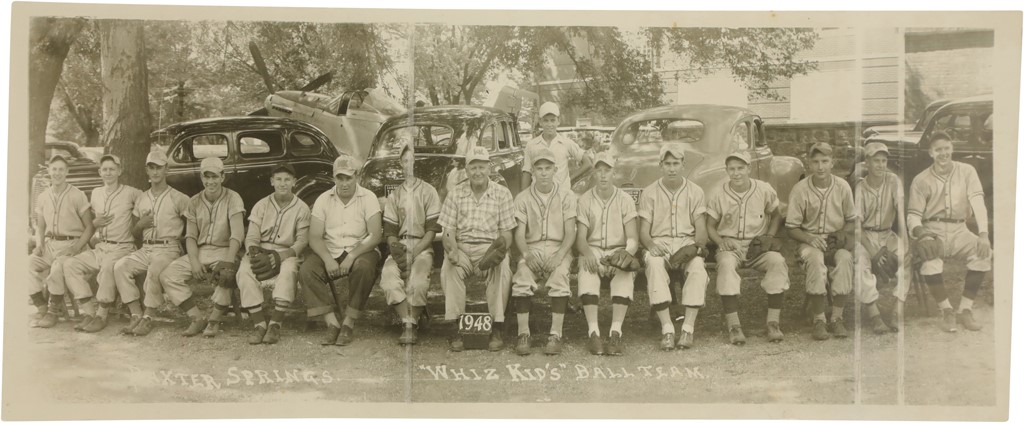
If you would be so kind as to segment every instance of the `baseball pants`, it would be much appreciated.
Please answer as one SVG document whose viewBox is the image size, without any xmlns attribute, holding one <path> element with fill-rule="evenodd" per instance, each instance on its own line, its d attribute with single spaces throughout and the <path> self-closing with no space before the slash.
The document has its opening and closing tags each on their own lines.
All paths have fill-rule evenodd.
<svg viewBox="0 0 1024 423">
<path fill-rule="evenodd" d="M 86 298 L 92 295 L 81 296 L 77 292 L 85 293 L 91 291 L 89 283 L 90 278 L 96 277 L 98 287 L 95 294 L 96 301 L 100 303 L 113 303 L 116 298 L 117 291 L 114 276 L 114 268 L 117 261 L 135 251 L 134 243 L 99 243 L 94 249 L 83 252 L 65 261 L 64 266 L 65 281 L 67 285 L 75 294 L 76 299 Z"/>
<path fill-rule="evenodd" d="M 611 255 L 621 248 L 615 248 L 603 249 L 591 245 L 591 249 L 595 254 L 599 266 L 598 273 L 591 272 L 582 266 L 580 266 L 578 277 L 578 286 L 579 296 L 590 295 L 599 296 L 600 292 L 601 277 L 611 277 L 610 288 L 610 293 L 612 297 L 621 297 L 629 299 L 633 299 L 634 283 L 636 273 L 626 271 L 609 266 L 600 264 L 601 259 Z"/>
<path fill-rule="evenodd" d="M 163 291 L 175 306 L 179 306 L 185 301 L 191 298 L 193 293 L 187 282 L 193 277 L 189 256 L 186 254 L 173 261 L 161 272 L 160 279 Z M 224 258 L 228 248 L 210 245 L 199 246 L 199 258 L 200 264 L 209 270 Z M 227 288 L 216 286 L 210 299 L 217 305 L 226 307 L 231 305 L 231 290 Z"/>
<path fill-rule="evenodd" d="M 459 243 L 458 259 L 459 265 L 453 265 L 446 257 L 443 262 L 440 274 L 445 298 L 446 311 L 444 320 L 453 321 L 466 311 L 466 279 L 474 274 L 487 283 L 486 296 L 488 308 L 494 322 L 500 323 L 504 321 L 506 308 L 511 292 L 511 274 L 508 255 L 498 265 L 486 271 L 480 271 L 476 269 L 476 264 L 489 248 L 490 244 L 477 244 Z"/>
<path fill-rule="evenodd" d="M 395 305 L 407 300 L 410 306 L 421 307 L 426 305 L 427 293 L 429 286 L 429 279 L 433 264 L 433 247 L 428 247 L 417 255 L 409 266 L 409 274 L 407 279 L 403 280 L 398 264 L 391 256 L 386 258 L 382 269 L 380 285 L 383 291 L 388 305 Z M 405 244 L 407 251 L 411 251 L 420 241 L 419 237 L 400 240 Z"/>
<path fill-rule="evenodd" d="M 53 295 L 64 295 L 66 291 L 64 269 L 63 265 L 71 256 L 55 256 L 62 250 L 74 244 L 76 240 L 46 240 L 41 256 L 29 256 L 30 279 L 32 283 L 30 287 L 30 295 L 40 292 L 45 288 Z M 84 292 L 72 292 L 76 297 Z M 91 288 L 86 296 L 91 295 Z"/>
<path fill-rule="evenodd" d="M 966 262 L 968 270 L 986 272 L 991 270 L 992 262 L 992 253 L 985 259 L 978 258 L 975 248 L 979 236 L 968 230 L 964 223 L 924 222 L 925 229 L 936 234 L 943 245 L 943 253 L 942 257 L 922 262 L 920 273 L 925 276 L 941 274 L 944 268 L 944 261 L 950 259 Z"/>
<path fill-rule="evenodd" d="M 548 296 L 553 298 L 562 297 L 569 297 L 571 293 L 569 282 L 569 272 L 572 258 L 567 255 L 549 275 L 538 275 L 542 277 L 546 276 L 546 284 L 549 289 Z M 537 277 L 529 267 L 524 256 L 519 260 L 516 271 L 512 279 L 512 297 L 531 297 L 538 288 Z M 555 255 L 561 246 L 562 241 L 549 241 L 536 242 L 528 245 L 529 252 L 526 254 L 538 254 L 545 260 Z"/>
<path fill-rule="evenodd" d="M 651 305 L 667 303 L 671 303 L 670 279 L 667 267 L 670 256 L 655 256 L 648 250 L 645 254 L 649 301 Z M 709 278 L 706 271 L 703 257 L 694 257 L 685 266 L 685 281 L 682 288 L 681 305 L 689 307 L 703 307 L 705 300 L 705 294 Z M 695 243 L 692 237 L 659 237 L 654 239 L 655 243 L 673 253 L 681 248 Z"/>
<path fill-rule="evenodd" d="M 148 308 L 158 308 L 164 304 L 164 292 L 160 281 L 160 277 L 165 268 L 172 262 L 182 256 L 180 246 L 176 243 L 170 245 L 160 244 L 146 245 L 117 261 L 114 266 L 113 273 L 117 290 L 121 297 L 122 302 L 126 304 L 139 300 L 140 293 L 134 279 L 140 272 L 145 272 L 146 276 L 143 286 L 145 294 L 143 305 Z"/>
<path fill-rule="evenodd" d="M 747 253 L 751 240 L 733 239 L 740 244 L 741 248 L 736 251 L 724 251 L 720 249 L 716 255 L 717 270 L 716 285 L 718 294 L 724 296 L 731 296 L 740 295 L 742 279 L 737 271 L 739 267 L 748 267 L 764 273 L 761 283 L 762 288 L 768 295 L 784 293 L 789 287 L 788 267 L 783 257 L 779 252 L 771 251 L 766 252 L 751 260 L 746 259 Z"/>
<path fill-rule="evenodd" d="M 856 268 L 857 274 L 856 287 L 858 291 L 856 296 L 858 301 L 865 304 L 878 300 L 877 278 L 872 272 L 871 264 L 872 259 L 883 246 L 895 253 L 900 260 L 899 272 L 896 277 L 896 286 L 893 293 L 899 300 L 905 301 L 908 293 L 911 279 L 910 265 L 911 261 L 909 244 L 900 245 L 899 237 L 892 231 L 874 231 L 862 230 L 860 242 L 857 246 L 856 257 Z M 906 251 L 901 255 L 898 251 Z"/>
<path fill-rule="evenodd" d="M 333 311 L 336 301 L 329 284 L 333 282 L 327 273 L 326 267 L 320 256 L 310 250 L 304 258 L 299 271 L 299 280 L 302 290 L 309 317 L 318 317 Z M 353 318 L 359 318 L 367 300 L 376 281 L 376 269 L 380 254 L 374 249 L 355 258 L 349 273 L 346 277 L 349 284 L 349 296 L 347 305 L 345 309 L 345 316 Z"/>
<path fill-rule="evenodd" d="M 837 250 L 835 254 L 836 266 L 829 270 L 824 261 L 824 252 L 808 244 L 800 243 L 798 252 L 800 263 L 805 273 L 805 293 L 812 295 L 825 295 L 828 279 L 832 280 L 831 287 L 831 295 L 846 295 L 852 291 L 853 271 L 853 254 L 849 251 L 842 249 Z M 828 235 L 810 235 L 819 237 L 824 241 Z"/>
<path fill-rule="evenodd" d="M 272 297 L 275 304 L 287 306 L 294 302 L 296 289 L 296 283 L 300 265 L 299 257 L 289 257 L 281 260 L 279 271 L 278 275 L 263 281 L 258 280 L 252 269 L 249 255 L 245 254 L 240 261 L 239 269 L 236 275 L 236 280 L 240 295 L 241 307 L 247 309 L 263 305 L 264 301 L 263 286 L 272 286 Z M 269 243 L 262 243 L 259 247 L 281 251 L 286 249 Z"/>
</svg>

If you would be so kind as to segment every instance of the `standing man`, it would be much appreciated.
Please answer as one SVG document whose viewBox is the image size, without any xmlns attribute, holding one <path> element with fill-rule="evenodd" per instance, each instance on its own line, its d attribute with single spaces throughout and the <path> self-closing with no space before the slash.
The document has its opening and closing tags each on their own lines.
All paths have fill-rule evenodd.
<svg viewBox="0 0 1024 423">
<path fill-rule="evenodd" d="M 635 256 L 639 245 L 636 221 L 637 213 L 633 198 L 613 184 L 615 160 L 609 152 L 597 153 L 594 177 L 596 182 L 595 187 L 579 197 L 577 221 L 577 249 L 580 255 L 578 280 L 580 297 L 588 328 L 589 339 L 588 346 L 589 352 L 594 355 L 622 355 L 622 326 L 626 312 L 633 296 L 635 273 L 640 268 Z M 607 345 L 601 339 L 598 318 L 598 303 L 602 277 L 611 277 L 610 285 L 612 308 L 612 319 Z"/>
<path fill-rule="evenodd" d="M 172 262 L 160 275 L 162 288 L 176 305 L 190 317 L 191 323 L 182 336 L 190 337 L 202 332 L 205 337 L 214 337 L 220 330 L 220 318 L 228 311 L 231 304 L 231 291 L 234 287 L 239 252 L 244 239 L 244 204 L 238 193 L 223 186 L 224 178 L 224 165 L 220 158 L 209 157 L 202 160 L 200 169 L 204 190 L 191 198 L 186 209 L 186 254 Z M 200 280 L 212 280 L 216 285 L 211 298 L 215 306 L 207 320 L 194 301 L 188 282 L 192 278 Z"/>
<path fill-rule="evenodd" d="M 64 272 L 68 285 L 78 287 L 72 290 L 90 294 L 89 280 L 95 277 L 99 285 L 94 298 L 78 298 L 84 317 L 83 321 L 74 329 L 91 333 L 99 332 L 106 327 L 109 310 L 113 305 L 117 295 L 114 267 L 117 261 L 135 251 L 134 237 L 132 231 L 134 217 L 132 213 L 141 191 L 133 187 L 120 184 L 119 180 L 122 170 L 120 158 L 110 153 L 101 157 L 100 162 L 99 173 L 104 185 L 92 190 L 91 207 L 96 216 L 93 222 L 99 241 L 93 249 L 79 254 L 65 261 Z"/>
<path fill-rule="evenodd" d="M 440 232 L 439 218 L 441 207 L 439 196 L 434 187 L 415 176 L 415 154 L 409 143 L 400 146 L 400 155 L 405 178 L 404 182 L 388 196 L 384 209 L 384 233 L 389 246 L 390 256 L 384 262 L 381 277 L 381 284 L 387 303 L 394 308 L 403 324 L 403 332 L 399 339 L 401 345 L 417 344 L 417 323 L 425 311 L 429 281 L 433 263 L 433 243 L 436 233 Z"/>
<path fill-rule="evenodd" d="M 295 298 L 296 280 L 299 268 L 299 258 L 306 248 L 311 214 L 309 207 L 292 193 L 296 180 L 295 169 L 289 163 L 281 163 L 271 170 L 271 182 L 274 192 L 256 203 L 250 213 L 248 231 L 244 242 L 248 253 L 242 257 L 237 276 L 237 282 L 240 293 L 242 307 L 247 309 L 254 324 L 254 331 L 248 340 L 249 344 L 275 344 L 279 340 L 284 311 L 291 305 Z M 268 325 L 263 308 L 264 297 L 261 282 L 274 285 L 272 293 L 274 305 Z"/>
<path fill-rule="evenodd" d="M 516 226 L 511 192 L 505 187 L 490 181 L 491 164 L 489 154 L 485 147 L 472 147 L 466 157 L 469 184 L 460 184 L 445 198 L 438 223 L 445 229 L 444 239 L 445 257 L 440 273 L 446 304 L 445 321 L 454 322 L 465 311 L 466 289 L 465 282 L 467 277 L 476 274 L 487 283 L 486 295 L 489 312 L 493 318 L 492 332 L 488 347 L 489 351 L 500 351 L 504 346 L 503 337 L 505 310 L 510 294 L 511 274 L 508 257 L 505 250 L 512 244 L 513 230 Z M 450 349 L 456 352 L 464 350 L 464 343 L 456 325 L 450 344 Z M 493 261 L 484 259 L 491 247 L 498 253 Z"/>
<path fill-rule="evenodd" d="M 643 190 L 639 199 L 638 214 L 641 218 L 639 234 L 641 243 L 646 249 L 646 273 L 650 303 L 662 326 L 662 338 L 660 346 L 664 351 L 676 348 L 688 349 L 693 346 L 693 334 L 698 311 L 704 305 L 708 276 L 704 264 L 707 238 L 705 216 L 706 208 L 703 189 L 683 176 L 684 162 L 684 149 L 682 143 L 670 142 L 662 145 L 659 156 L 663 176 Z M 684 272 L 685 282 L 682 289 L 681 303 L 685 308 L 685 315 L 677 342 L 669 307 L 672 300 L 669 270 Z"/>
<path fill-rule="evenodd" d="M 831 278 L 832 310 L 831 333 L 838 338 L 848 337 L 842 316 L 847 297 L 852 289 L 853 279 L 853 254 L 856 242 L 853 233 L 856 223 L 856 215 L 852 192 L 847 181 L 832 174 L 832 148 L 828 143 L 818 142 L 810 147 L 807 158 L 812 175 L 798 182 L 791 191 L 786 223 L 790 237 L 799 242 L 799 258 L 805 273 L 805 287 L 813 320 L 812 337 L 817 340 L 826 340 L 830 337 L 825 315 L 827 282 Z"/>
<path fill-rule="evenodd" d="M 782 223 L 777 193 L 767 182 L 750 179 L 750 155 L 741 151 L 728 155 L 725 161 L 729 181 L 708 201 L 707 216 L 707 229 L 709 237 L 720 248 L 716 256 L 717 268 L 716 290 L 720 296 L 729 331 L 730 343 L 736 345 L 746 344 L 738 314 L 740 290 L 742 280 L 737 270 L 741 265 L 765 273 L 760 285 L 767 295 L 767 324 L 769 342 L 781 342 L 784 336 L 780 328 L 780 316 L 785 292 L 789 286 L 788 268 L 780 251 L 781 241 L 775 236 Z"/>
<path fill-rule="evenodd" d="M 552 102 L 546 102 L 540 106 L 538 114 L 540 118 L 541 133 L 526 143 L 521 189 L 525 190 L 534 181 L 530 164 L 533 162 L 531 150 L 540 147 L 546 147 L 554 154 L 556 171 L 553 180 L 564 192 L 571 192 L 571 170 L 575 167 L 579 167 L 577 173 L 584 171 L 591 166 L 590 160 L 585 158 L 583 149 L 575 142 L 558 133 L 557 128 L 560 122 L 560 115 L 559 106 Z"/>
<path fill-rule="evenodd" d="M 915 177 L 911 186 L 907 222 L 912 235 L 918 244 L 932 244 L 936 247 L 923 249 L 931 252 L 915 259 L 923 261 L 920 271 L 943 315 L 943 330 L 955 333 L 958 323 L 968 330 L 977 331 L 982 327 L 973 319 L 972 308 L 974 299 L 987 273 L 991 270 L 992 257 L 988 231 L 988 213 L 984 201 L 985 194 L 975 168 L 968 164 L 952 161 L 953 145 L 949 135 L 939 132 L 931 141 L 928 151 L 934 161 L 933 165 Z M 943 266 L 946 259 L 967 261 L 967 269 L 959 312 L 955 316 L 945 290 L 943 275 Z M 976 235 L 966 227 L 966 220 L 973 214 L 980 232 Z"/>
<path fill-rule="evenodd" d="M 357 184 L 357 159 L 343 153 L 334 161 L 333 168 L 335 188 L 320 195 L 314 204 L 310 221 L 309 238 L 310 251 L 306 255 L 299 271 L 299 282 L 302 289 L 309 318 L 322 316 L 329 329 L 321 344 L 345 346 L 352 342 L 355 321 L 360 317 L 377 277 L 377 264 L 380 258 L 377 249 L 382 237 L 381 211 L 379 201 L 373 193 Z M 349 285 L 349 298 L 345 309 L 343 322 L 339 323 L 335 311 L 338 307 L 333 280 L 347 277 Z"/>
<path fill-rule="evenodd" d="M 160 277 L 165 268 L 172 262 L 182 256 L 181 241 L 186 226 L 184 218 L 189 204 L 189 197 L 167 184 L 167 156 L 162 150 L 154 150 L 148 154 L 146 161 L 147 174 L 151 185 L 149 190 L 140 195 L 133 211 L 134 221 L 133 232 L 142 239 L 142 248 L 117 261 L 113 271 L 115 283 L 123 303 L 127 305 L 131 315 L 129 325 L 121 329 L 122 334 L 140 336 L 148 335 L 153 330 L 152 313 L 165 302 Z M 140 294 L 134 279 L 140 272 L 147 272 L 143 287 L 145 294 L 143 304 L 139 304 Z"/>
<path fill-rule="evenodd" d="M 553 152 L 545 147 L 537 147 L 530 155 L 532 160 L 531 169 L 536 183 L 519 194 L 514 201 L 514 212 L 518 224 L 514 235 L 517 248 L 523 253 L 513 279 L 512 296 L 517 314 L 518 328 L 517 355 L 530 355 L 531 340 L 529 318 L 533 295 L 538 289 L 538 280 L 545 286 L 551 301 L 552 323 L 544 353 L 548 355 L 559 355 L 562 348 L 562 327 L 571 289 L 569 283 L 569 270 L 572 259 L 570 253 L 576 237 L 576 201 L 571 193 L 554 184 L 553 177 L 557 170 Z"/>
<path fill-rule="evenodd" d="M 89 202 L 85 194 L 77 188 L 67 183 L 68 164 L 65 158 L 59 155 L 54 155 L 49 162 L 47 170 L 52 184 L 37 197 L 36 212 L 37 216 L 36 245 L 29 259 L 30 278 L 32 282 L 30 289 L 30 299 L 37 309 L 37 327 L 48 328 L 55 326 L 58 321 L 58 314 L 64 309 L 65 278 L 63 266 L 65 261 L 87 248 L 89 240 L 94 232 L 93 217 Z M 49 291 L 49 306 L 42 294 L 44 287 Z M 92 293 L 72 292 L 77 296 L 88 297 Z"/>
<path fill-rule="evenodd" d="M 900 311 L 906 298 L 910 280 L 909 263 L 907 251 L 908 241 L 903 206 L 904 195 L 902 185 L 897 175 L 889 171 L 887 165 L 889 151 L 885 143 L 873 142 L 865 146 L 864 153 L 868 174 L 864 179 L 858 182 L 855 188 L 855 200 L 861 222 L 861 234 L 860 241 L 856 248 L 858 281 L 858 301 L 863 304 L 871 321 L 872 329 L 876 334 L 889 333 L 890 329 L 882 319 L 876 303 L 878 298 L 877 276 L 873 271 L 873 257 L 887 257 L 890 253 L 900 262 L 896 267 L 903 277 L 897 277 L 897 285 L 894 293 L 898 300 L 894 324 L 898 324 Z M 898 224 L 897 233 L 892 230 L 894 222 Z"/>
</svg>

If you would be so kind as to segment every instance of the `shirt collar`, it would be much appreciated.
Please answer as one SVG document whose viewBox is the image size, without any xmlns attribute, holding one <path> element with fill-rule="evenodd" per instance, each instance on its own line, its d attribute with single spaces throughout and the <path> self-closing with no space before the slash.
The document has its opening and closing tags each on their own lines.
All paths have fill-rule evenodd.
<svg viewBox="0 0 1024 423">
<path fill-rule="evenodd" d="M 458 188 L 462 190 L 460 196 L 461 197 L 468 197 L 473 195 L 473 191 L 470 183 L 468 181 L 463 184 L 460 184 Z M 483 195 L 485 197 L 491 197 L 494 189 L 495 181 L 488 181 L 488 186 Z"/>
</svg>

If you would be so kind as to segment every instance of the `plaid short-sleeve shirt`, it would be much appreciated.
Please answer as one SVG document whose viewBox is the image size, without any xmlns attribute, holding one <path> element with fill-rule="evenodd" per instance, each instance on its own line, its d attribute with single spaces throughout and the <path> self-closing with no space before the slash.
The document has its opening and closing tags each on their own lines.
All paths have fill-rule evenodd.
<svg viewBox="0 0 1024 423">
<path fill-rule="evenodd" d="M 461 184 L 445 198 L 438 223 L 447 230 L 454 230 L 457 242 L 490 243 L 499 236 L 500 232 L 512 230 L 516 227 L 516 223 L 513 212 L 513 201 L 511 193 L 507 188 L 492 182 L 488 182 L 488 187 L 479 200 L 476 199 L 469 183 Z"/>
</svg>

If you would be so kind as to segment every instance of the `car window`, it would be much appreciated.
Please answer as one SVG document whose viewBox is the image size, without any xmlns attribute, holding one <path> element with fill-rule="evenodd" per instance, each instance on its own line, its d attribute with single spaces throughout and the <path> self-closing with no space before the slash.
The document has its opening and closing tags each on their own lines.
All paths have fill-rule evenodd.
<svg viewBox="0 0 1024 423">
<path fill-rule="evenodd" d="M 501 122 L 495 126 L 496 132 L 496 136 L 498 149 L 502 150 L 506 150 L 510 148 L 509 138 L 509 126 L 507 122 Z"/>
<path fill-rule="evenodd" d="M 392 128 L 382 135 L 374 154 L 378 157 L 384 157 L 399 154 L 398 147 L 401 141 L 413 144 L 416 151 L 438 153 L 443 153 L 449 150 L 453 142 L 453 130 L 447 126 L 437 125 L 412 125 Z M 462 137 L 457 141 L 461 144 L 467 144 L 466 138 Z"/>
<path fill-rule="evenodd" d="M 495 125 L 492 124 L 484 128 L 481 133 L 478 145 L 482 146 L 486 148 L 491 152 L 495 151 L 495 143 L 496 139 L 495 132 Z"/>
<path fill-rule="evenodd" d="M 981 142 L 987 145 L 991 145 L 993 141 L 993 114 L 989 113 L 987 115 L 983 115 L 984 121 L 981 136 Z"/>
<path fill-rule="evenodd" d="M 184 141 L 176 147 L 171 156 L 175 162 L 182 163 L 197 161 L 210 157 L 217 157 L 223 159 L 227 158 L 228 154 L 228 138 L 222 134 L 205 134 L 195 136 Z"/>
<path fill-rule="evenodd" d="M 750 133 L 749 122 L 743 121 L 735 125 L 730 132 L 730 140 L 732 144 L 730 151 L 740 151 L 750 149 Z"/>
<path fill-rule="evenodd" d="M 764 127 L 761 121 L 757 120 L 755 123 L 755 146 L 761 148 L 769 146 L 765 136 Z"/>
<path fill-rule="evenodd" d="M 963 144 L 971 142 L 971 118 L 970 114 L 964 113 L 953 113 L 948 115 L 939 117 L 936 121 L 934 132 L 942 131 L 946 132 L 951 138 L 954 144 Z"/>
<path fill-rule="evenodd" d="M 246 158 L 255 158 L 278 157 L 283 156 L 283 147 L 282 136 L 279 131 L 261 131 L 257 132 L 247 132 L 239 135 L 239 152 L 241 157 Z"/>
<path fill-rule="evenodd" d="M 319 155 L 322 151 L 322 145 L 316 138 L 309 134 L 301 132 L 293 132 L 291 135 L 289 145 L 289 149 L 292 155 L 302 157 Z"/>
<path fill-rule="evenodd" d="M 656 144 L 666 142 L 674 142 L 695 143 L 702 139 L 704 131 L 704 125 L 700 121 L 688 119 L 657 119 L 634 123 L 628 128 L 621 141 L 623 145 L 633 145 Z"/>
</svg>

